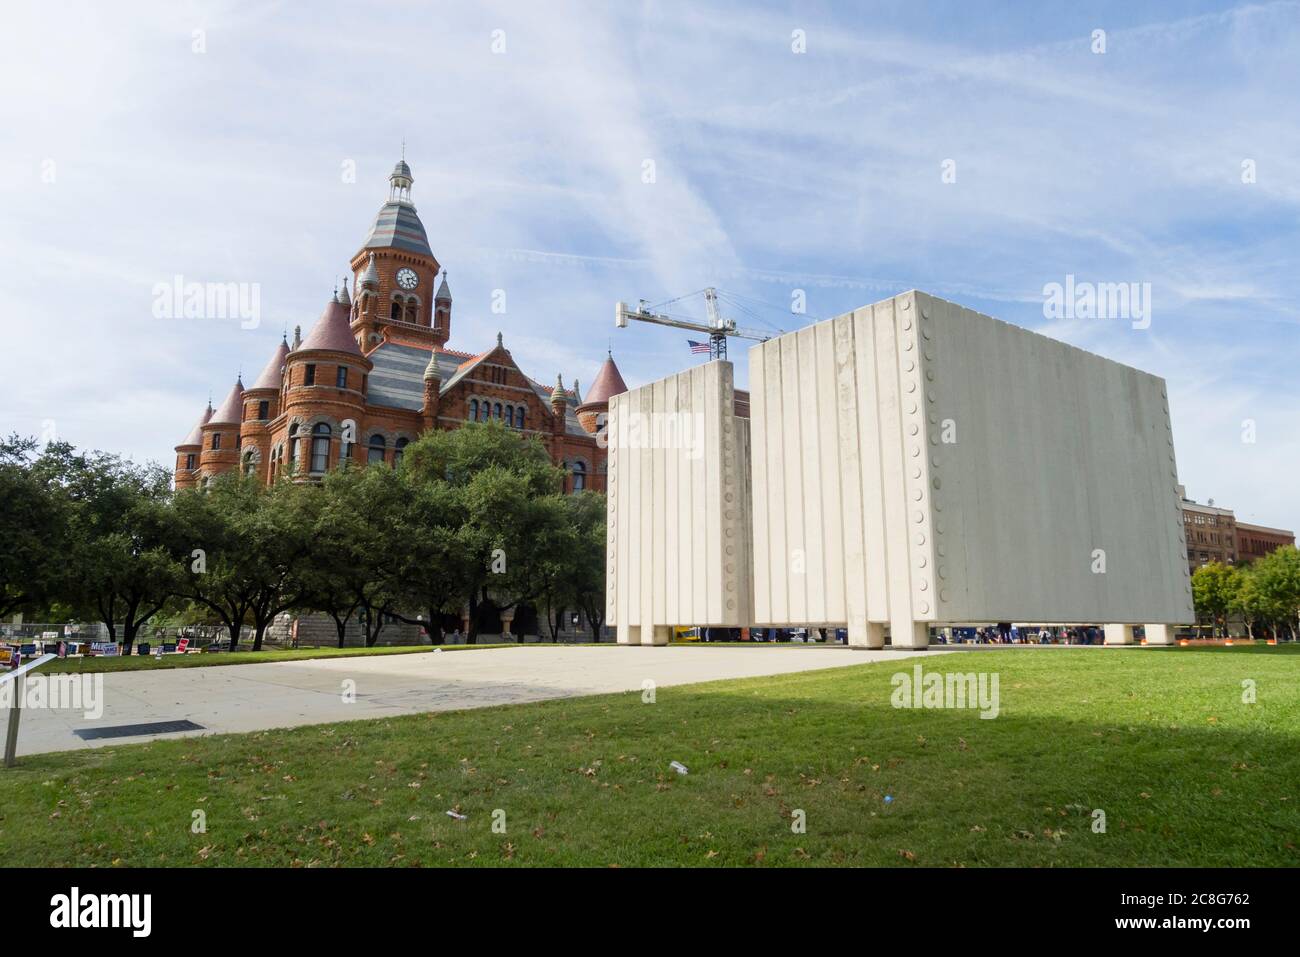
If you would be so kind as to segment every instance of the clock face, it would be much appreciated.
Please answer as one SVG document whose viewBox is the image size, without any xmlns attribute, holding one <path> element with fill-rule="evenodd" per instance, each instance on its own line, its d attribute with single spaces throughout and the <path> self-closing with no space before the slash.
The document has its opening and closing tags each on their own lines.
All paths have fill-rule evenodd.
<svg viewBox="0 0 1300 957">
<path fill-rule="evenodd" d="M 402 289 L 411 290 L 415 288 L 418 284 L 418 275 L 414 270 L 405 267 L 396 272 L 396 279 L 397 283 Z"/>
</svg>

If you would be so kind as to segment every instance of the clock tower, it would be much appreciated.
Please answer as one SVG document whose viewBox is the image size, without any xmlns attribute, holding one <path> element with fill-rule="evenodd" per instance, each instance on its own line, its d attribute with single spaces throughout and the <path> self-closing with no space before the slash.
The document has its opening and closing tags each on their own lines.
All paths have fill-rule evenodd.
<svg viewBox="0 0 1300 957">
<path fill-rule="evenodd" d="M 377 214 L 363 246 L 350 260 L 355 283 L 352 301 L 351 328 L 363 350 L 368 351 L 388 336 L 442 348 L 450 337 L 450 299 L 440 300 L 437 283 L 440 269 L 410 195 L 413 179 L 409 165 L 402 158 L 390 174 L 390 197 Z"/>
</svg>

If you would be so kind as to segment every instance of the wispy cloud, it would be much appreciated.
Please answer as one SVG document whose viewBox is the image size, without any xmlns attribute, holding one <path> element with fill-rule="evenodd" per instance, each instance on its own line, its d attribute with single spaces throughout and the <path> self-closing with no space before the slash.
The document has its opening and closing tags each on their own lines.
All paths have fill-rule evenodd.
<svg viewBox="0 0 1300 957">
<path fill-rule="evenodd" d="M 528 372 L 549 383 L 557 372 L 589 382 L 610 342 L 630 382 L 654 379 L 689 362 L 682 337 L 666 330 L 611 328 L 614 300 L 665 299 L 712 283 L 748 299 L 768 326 L 787 328 L 916 286 L 1167 377 L 1183 477 L 1193 494 L 1229 504 L 1258 521 L 1300 526 L 1300 508 L 1280 478 L 1300 468 L 1293 360 L 1300 342 L 1300 249 L 1299 3 L 1048 4 L 994 19 L 967 3 L 789 6 L 785 4 L 646 2 L 638 4 L 395 4 L 358 11 L 351 5 L 147 4 L 124 12 L 97 4 L 10 4 L 0 82 L 15 94 L 0 100 L 0 255 L 5 259 L 3 429 L 36 432 L 51 418 L 70 440 L 167 461 L 211 391 L 221 398 L 239 368 L 260 369 L 284 328 L 312 323 L 386 193 L 385 177 L 405 139 L 420 212 L 456 295 L 452 346 L 477 353 L 499 330 Z M 1145 332 L 1114 322 L 1051 325 L 1042 317 L 1042 287 L 1069 274 L 1094 282 L 1151 282 L 1154 324 Z M 263 325 L 153 319 L 148 305 L 152 285 L 178 274 L 201 280 L 259 283 Z M 1241 419 L 1258 420 L 1258 443 L 1241 442 Z M 793 289 L 807 292 L 808 314 L 789 314 Z M 1106 30 L 1106 53 L 1092 53 L 1092 30 Z M 504 315 L 489 308 L 495 289 L 508 293 Z M 804 30 L 807 53 L 792 51 L 793 31 Z"/>
</svg>

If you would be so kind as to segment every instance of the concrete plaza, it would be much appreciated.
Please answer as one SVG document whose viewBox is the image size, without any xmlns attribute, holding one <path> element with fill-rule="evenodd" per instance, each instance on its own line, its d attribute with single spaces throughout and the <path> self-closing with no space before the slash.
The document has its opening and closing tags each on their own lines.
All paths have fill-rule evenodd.
<svg viewBox="0 0 1300 957">
<path fill-rule="evenodd" d="M 18 754 L 29 754 L 136 743 L 166 737 L 251 731 L 641 690 L 648 679 L 658 688 L 724 679 L 766 676 L 850 666 L 879 660 L 900 660 L 915 651 L 874 651 L 822 646 L 710 647 L 542 646 L 386 656 L 339 658 L 103 674 L 103 716 L 89 721 L 80 711 L 23 709 Z M 155 735 L 146 734 L 84 740 L 75 732 L 183 719 L 201 726 L 202 730 Z M 355 682 L 355 699 L 350 704 L 343 699 L 347 681 Z"/>
</svg>

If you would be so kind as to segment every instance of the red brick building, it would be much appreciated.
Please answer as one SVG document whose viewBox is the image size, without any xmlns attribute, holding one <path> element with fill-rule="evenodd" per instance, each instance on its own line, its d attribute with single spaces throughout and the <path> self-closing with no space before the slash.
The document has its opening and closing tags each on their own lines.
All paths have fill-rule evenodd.
<svg viewBox="0 0 1300 957">
<path fill-rule="evenodd" d="M 434 255 L 411 198 L 412 170 L 401 160 L 390 176 L 390 195 L 351 261 L 352 282 L 336 292 L 304 339 L 296 328 L 293 345 L 283 340 L 250 387 L 238 380 L 216 411 L 209 407 L 176 452 L 175 484 L 178 489 L 201 485 L 213 476 L 238 467 L 268 482 L 288 472 L 304 477 L 319 476 L 342 461 L 398 463 L 404 447 L 426 430 L 456 428 L 468 421 L 496 420 L 526 435 L 538 435 L 566 474 L 566 491 L 605 488 L 606 454 L 596 435 L 610 396 L 627 390 L 612 357 L 607 357 L 585 397 L 577 384 L 546 386 L 524 374 L 498 332 L 496 344 L 476 354 L 449 349 L 453 302 L 446 273 Z"/>
<path fill-rule="evenodd" d="M 1280 547 L 1295 545 L 1295 533 L 1289 530 L 1255 525 L 1237 521 L 1236 529 L 1238 561 L 1244 563 L 1256 561 Z"/>
</svg>

